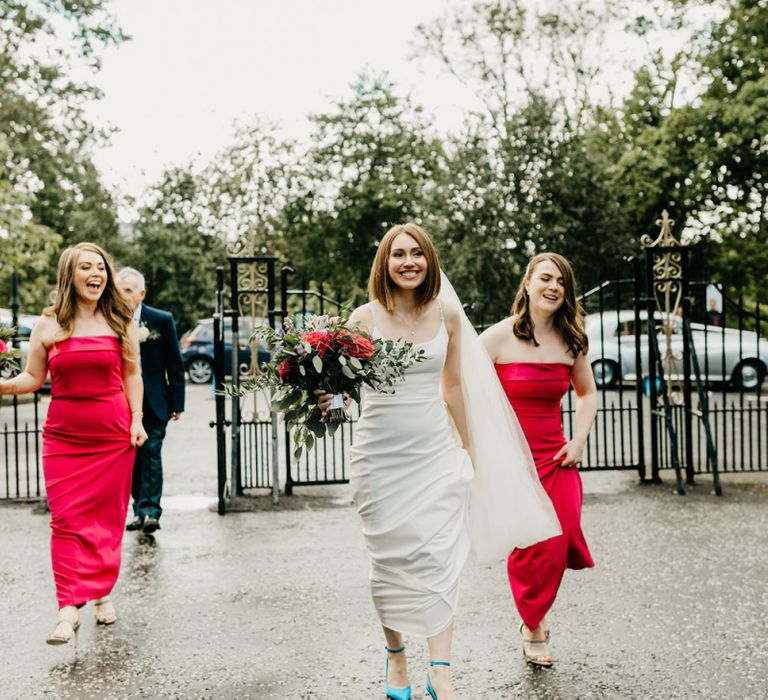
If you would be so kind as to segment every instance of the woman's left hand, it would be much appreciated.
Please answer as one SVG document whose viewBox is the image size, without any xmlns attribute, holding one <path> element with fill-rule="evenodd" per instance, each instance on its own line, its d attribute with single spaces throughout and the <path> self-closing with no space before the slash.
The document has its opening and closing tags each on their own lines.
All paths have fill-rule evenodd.
<svg viewBox="0 0 768 700">
<path fill-rule="evenodd" d="M 577 468 L 581 464 L 584 447 L 584 443 L 576 440 L 571 440 L 561 447 L 554 457 L 555 461 L 562 459 L 561 466 L 567 468 Z"/>
<path fill-rule="evenodd" d="M 131 445 L 135 447 L 140 447 L 147 441 L 148 437 L 140 417 L 137 417 L 132 420 L 130 432 Z"/>
</svg>

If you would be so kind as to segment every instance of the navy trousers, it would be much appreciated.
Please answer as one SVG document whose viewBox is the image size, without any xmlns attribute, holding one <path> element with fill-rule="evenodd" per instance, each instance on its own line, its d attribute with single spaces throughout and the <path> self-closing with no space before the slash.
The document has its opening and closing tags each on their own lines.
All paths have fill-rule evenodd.
<svg viewBox="0 0 768 700">
<path fill-rule="evenodd" d="M 133 471 L 131 494 L 133 498 L 133 510 L 136 517 L 143 518 L 148 516 L 160 519 L 162 512 L 160 501 L 162 495 L 163 473 L 161 455 L 162 445 L 166 432 L 167 423 L 161 422 L 150 422 L 145 420 L 144 427 L 148 437 L 147 441 L 137 450 Z"/>
</svg>

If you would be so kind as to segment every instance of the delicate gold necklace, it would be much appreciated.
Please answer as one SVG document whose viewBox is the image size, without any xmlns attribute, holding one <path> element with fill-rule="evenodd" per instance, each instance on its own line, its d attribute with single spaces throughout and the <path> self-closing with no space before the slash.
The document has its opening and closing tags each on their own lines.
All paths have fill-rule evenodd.
<svg viewBox="0 0 768 700">
<path fill-rule="evenodd" d="M 416 327 L 417 328 L 421 320 L 422 312 L 420 312 L 416 321 L 414 324 L 409 323 L 406 318 L 402 312 L 398 311 L 396 315 L 396 319 L 397 317 L 409 331 L 409 342 L 413 343 L 416 331 Z"/>
</svg>

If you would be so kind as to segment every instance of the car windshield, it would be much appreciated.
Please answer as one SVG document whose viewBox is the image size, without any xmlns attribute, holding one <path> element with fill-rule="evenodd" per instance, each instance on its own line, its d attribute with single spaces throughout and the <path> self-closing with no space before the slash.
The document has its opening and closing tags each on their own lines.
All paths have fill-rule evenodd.
<svg viewBox="0 0 768 700">
<path fill-rule="evenodd" d="M 196 342 L 208 343 L 213 342 L 213 321 L 209 319 L 200 322 L 190 334 L 191 338 Z M 254 325 L 254 319 L 247 317 L 241 317 L 238 321 L 238 336 L 241 343 L 246 343 L 253 331 Z M 231 342 L 232 334 L 232 323 L 231 319 L 225 319 L 224 328 L 225 338 L 225 342 Z M 255 318 L 257 324 L 265 323 L 265 319 Z"/>
</svg>

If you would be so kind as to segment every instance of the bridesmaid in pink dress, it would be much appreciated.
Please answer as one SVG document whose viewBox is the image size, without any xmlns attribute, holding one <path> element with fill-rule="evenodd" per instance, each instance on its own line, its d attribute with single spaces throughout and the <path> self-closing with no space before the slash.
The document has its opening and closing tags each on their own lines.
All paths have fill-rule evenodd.
<svg viewBox="0 0 768 700">
<path fill-rule="evenodd" d="M 560 255 L 544 252 L 530 261 L 513 305 L 512 316 L 484 331 L 481 338 L 493 361 L 501 382 L 529 443 L 540 480 L 552 501 L 561 524 L 563 534 L 527 548 L 514 550 L 508 557 L 508 577 L 520 618 L 524 658 L 534 666 L 550 667 L 553 663 L 548 646 L 551 631 L 545 617 L 554 602 L 566 568 L 581 569 L 594 566 L 581 526 L 582 486 L 577 468 L 597 410 L 596 388 L 591 368 L 587 360 L 587 340 L 575 291 L 575 279 L 570 263 Z M 569 442 L 563 435 L 559 402 L 572 383 L 577 396 L 574 434 Z"/>
<path fill-rule="evenodd" d="M 79 608 L 93 599 L 97 623 L 112 624 L 117 618 L 109 596 L 119 573 L 122 540 L 130 491 L 135 448 L 146 440 L 141 412 L 143 390 L 138 360 L 138 342 L 131 309 L 114 285 L 114 270 L 109 256 L 95 244 L 81 243 L 64 251 L 59 259 L 56 300 L 33 329 L 26 370 L 11 380 L 0 381 L 0 394 L 32 393 L 42 385 L 50 369 L 52 399 L 43 431 L 43 464 L 48 501 L 51 513 L 51 554 L 59 611 L 56 629 L 47 639 L 48 644 L 66 644 L 79 626 Z"/>
</svg>

